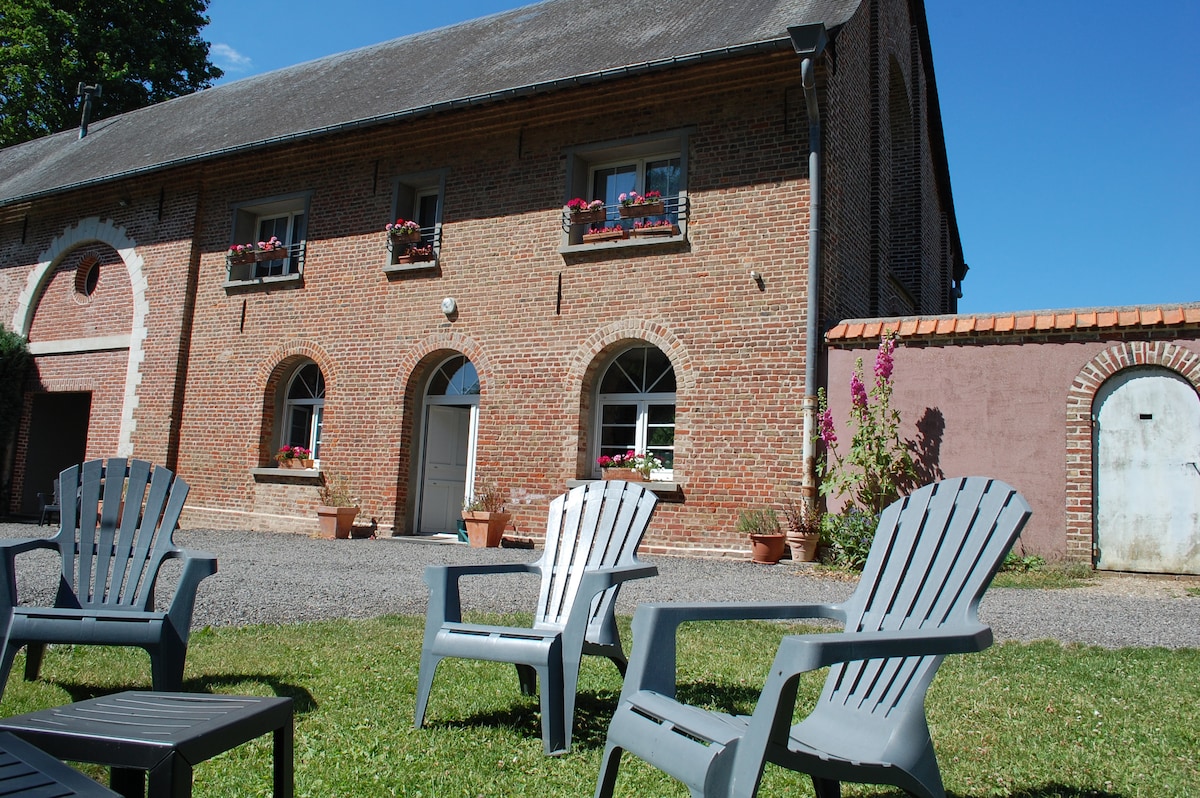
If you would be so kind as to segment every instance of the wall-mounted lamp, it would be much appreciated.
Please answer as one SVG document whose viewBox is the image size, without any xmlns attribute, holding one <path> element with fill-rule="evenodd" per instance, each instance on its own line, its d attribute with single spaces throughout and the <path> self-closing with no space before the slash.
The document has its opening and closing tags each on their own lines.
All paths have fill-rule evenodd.
<svg viewBox="0 0 1200 798">
<path fill-rule="evenodd" d="M 457 310 L 456 300 L 451 297 L 446 297 L 441 301 L 440 308 L 443 313 L 448 317 L 454 314 Z"/>
<path fill-rule="evenodd" d="M 763 275 L 755 270 L 751 270 L 749 274 L 760 290 L 765 290 L 765 285 Z"/>
</svg>

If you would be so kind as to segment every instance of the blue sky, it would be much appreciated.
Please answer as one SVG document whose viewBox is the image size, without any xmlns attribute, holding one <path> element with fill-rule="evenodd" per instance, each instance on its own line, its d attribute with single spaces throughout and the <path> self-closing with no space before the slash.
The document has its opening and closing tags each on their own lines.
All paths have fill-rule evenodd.
<svg viewBox="0 0 1200 798">
<path fill-rule="evenodd" d="M 1200 46 L 1200 2 L 1175 0 L 1139 7 L 1114 0 L 925 0 L 957 216 L 969 272 L 959 310 L 968 313 L 1200 301 Z M 351 0 L 336 4 L 314 0 L 212 0 L 207 11 L 212 23 L 201 32 L 213 45 L 211 58 L 231 80 L 524 5 L 520 0 L 443 0 L 437 3 Z"/>
</svg>

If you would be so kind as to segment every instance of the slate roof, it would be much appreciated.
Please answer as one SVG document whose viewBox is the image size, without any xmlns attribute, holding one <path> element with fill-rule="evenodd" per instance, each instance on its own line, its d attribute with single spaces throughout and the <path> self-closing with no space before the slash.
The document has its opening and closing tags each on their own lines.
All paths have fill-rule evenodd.
<svg viewBox="0 0 1200 798">
<path fill-rule="evenodd" d="M 1200 326 L 1200 303 L 1179 303 L 1174 304 L 1022 311 L 1007 313 L 940 315 L 848 320 L 841 322 L 826 333 L 826 341 L 832 344 L 852 344 L 878 340 L 884 332 L 895 331 L 903 338 L 968 337 L 1050 334 L 1078 331 L 1109 331 L 1180 328 Z"/>
<path fill-rule="evenodd" d="M 789 47 L 787 26 L 822 22 L 832 30 L 848 21 L 862 0 L 602 0 L 545 0 L 541 3 L 431 31 L 419 33 L 237 81 L 93 123 L 82 141 L 75 129 L 0 150 L 0 207 L 75 188 L 258 147 L 441 110 L 624 76 L 632 73 L 767 48 Z"/>
</svg>

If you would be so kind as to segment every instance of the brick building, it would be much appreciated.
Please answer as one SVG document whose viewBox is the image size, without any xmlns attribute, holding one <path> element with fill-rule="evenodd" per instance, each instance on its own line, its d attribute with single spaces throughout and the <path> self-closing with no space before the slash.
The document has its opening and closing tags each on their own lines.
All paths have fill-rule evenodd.
<svg viewBox="0 0 1200 798">
<path fill-rule="evenodd" d="M 733 529 L 738 511 L 798 496 L 804 472 L 802 401 L 815 364 L 811 331 L 845 317 L 951 313 L 964 266 L 956 227 L 923 4 L 918 0 L 745 0 L 689 2 L 547 2 L 249 78 L 143 109 L 0 151 L 0 318 L 28 338 L 37 363 L 10 472 L 8 510 L 28 513 L 59 467 L 89 456 L 134 455 L 167 464 L 192 483 L 185 524 L 311 532 L 319 482 L 332 471 L 349 476 L 364 511 L 387 534 L 429 533 L 452 527 L 465 491 L 494 482 L 509 495 L 517 531 L 537 536 L 548 500 L 574 481 L 599 478 L 596 456 L 633 446 L 661 457 L 652 487 L 665 499 L 645 543 L 650 550 L 743 551 L 746 543 Z M 619 196 L 660 191 L 666 204 L 643 218 L 621 218 Z M 275 468 L 273 453 L 287 443 L 316 449 L 316 469 Z M 286 246 L 263 260 L 234 263 L 228 248 L 275 236 Z M 604 222 L 574 225 L 564 206 L 575 196 L 605 204 Z M 422 236 L 413 246 L 391 242 L 383 228 L 399 218 L 417 220 Z M 818 313 L 810 319 L 810 262 L 820 271 Z M 593 228 L 617 237 L 594 243 Z"/>
</svg>

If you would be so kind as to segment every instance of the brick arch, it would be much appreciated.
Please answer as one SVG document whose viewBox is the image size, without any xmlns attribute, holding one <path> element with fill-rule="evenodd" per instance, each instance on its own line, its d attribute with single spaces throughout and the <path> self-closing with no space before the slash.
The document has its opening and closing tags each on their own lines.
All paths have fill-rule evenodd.
<svg viewBox="0 0 1200 798">
<path fill-rule="evenodd" d="M 125 229 L 98 217 L 88 217 L 67 228 L 39 255 L 37 265 L 30 271 L 24 288 L 18 296 L 11 327 L 16 332 L 28 338 L 39 298 L 55 270 L 70 251 L 83 244 L 102 243 L 116 251 L 126 267 L 132 289 L 133 311 L 128 346 L 128 357 L 117 452 L 117 456 L 126 457 L 134 455 L 132 438 L 136 425 L 134 413 L 139 403 L 139 388 L 142 378 L 142 365 L 145 359 L 146 321 L 149 309 L 144 261 L 137 251 L 137 242 L 126 234 Z"/>
<path fill-rule="evenodd" d="M 1066 408 L 1067 473 L 1066 492 L 1066 556 L 1068 560 L 1092 562 L 1094 546 L 1094 453 L 1092 418 L 1096 394 L 1105 382 L 1124 369 L 1141 366 L 1158 366 L 1176 372 L 1186 379 L 1200 392 L 1200 354 L 1170 342 L 1133 341 L 1112 346 L 1094 356 L 1077 375 L 1069 391 Z"/>
<path fill-rule="evenodd" d="M 315 362 L 320 369 L 325 382 L 327 393 L 336 389 L 338 375 L 334 361 L 325 350 L 313 342 L 299 339 L 283 343 L 261 360 L 253 376 L 253 384 L 261 387 L 261 403 L 258 441 L 254 451 L 248 454 L 249 458 L 258 462 L 269 462 L 274 452 L 274 438 L 278 391 L 281 381 L 293 372 L 299 362 L 309 360 Z"/>
<path fill-rule="evenodd" d="M 492 367 L 481 346 L 468 336 L 453 332 L 442 332 L 430 336 L 408 349 L 398 362 L 393 384 L 392 393 L 395 401 L 403 404 L 414 388 L 411 384 L 417 371 L 427 365 L 431 356 L 452 353 L 461 354 L 468 358 L 475 367 L 479 377 L 481 396 L 487 392 L 488 383 L 492 378 Z"/>
</svg>

